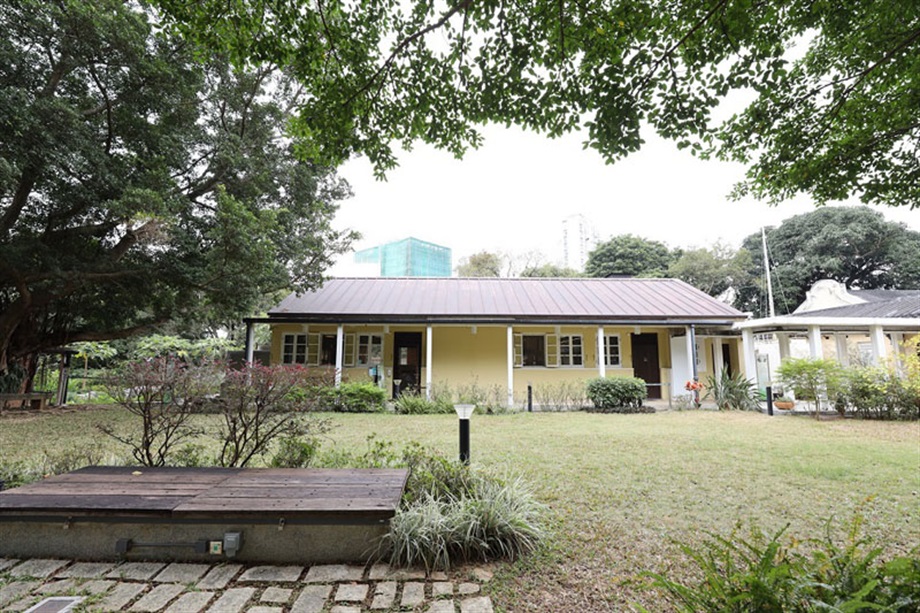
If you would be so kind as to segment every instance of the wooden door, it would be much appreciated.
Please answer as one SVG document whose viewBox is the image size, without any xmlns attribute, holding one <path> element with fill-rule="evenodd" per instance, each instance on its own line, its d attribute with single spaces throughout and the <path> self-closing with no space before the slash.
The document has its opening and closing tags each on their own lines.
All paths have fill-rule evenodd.
<svg viewBox="0 0 920 613">
<path fill-rule="evenodd" d="M 642 379 L 646 382 L 649 399 L 661 399 L 661 381 L 658 342 L 658 335 L 654 333 L 644 333 L 640 334 L 631 334 L 632 357 L 634 376 Z"/>
<path fill-rule="evenodd" d="M 411 332 L 395 332 L 394 337 L 393 378 L 393 395 L 395 399 L 400 393 L 409 391 L 417 394 L 420 388 L 422 337 L 421 333 Z M 400 381 L 397 388 L 396 380 Z"/>
</svg>

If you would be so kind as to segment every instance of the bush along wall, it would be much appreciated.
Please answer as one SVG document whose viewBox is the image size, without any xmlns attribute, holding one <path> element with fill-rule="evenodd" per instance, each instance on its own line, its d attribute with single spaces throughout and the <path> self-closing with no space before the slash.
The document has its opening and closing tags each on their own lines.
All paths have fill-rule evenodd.
<svg viewBox="0 0 920 613">
<path fill-rule="evenodd" d="M 587 397 L 594 404 L 595 410 L 603 412 L 641 412 L 647 396 L 647 391 L 645 381 L 639 378 L 629 377 L 613 377 L 609 378 L 596 378 L 589 381 L 587 385 Z"/>
<path fill-rule="evenodd" d="M 342 383 L 338 388 L 330 386 L 320 390 L 319 410 L 323 410 L 339 412 L 364 413 L 382 412 L 386 410 L 386 391 L 370 383 Z"/>
</svg>

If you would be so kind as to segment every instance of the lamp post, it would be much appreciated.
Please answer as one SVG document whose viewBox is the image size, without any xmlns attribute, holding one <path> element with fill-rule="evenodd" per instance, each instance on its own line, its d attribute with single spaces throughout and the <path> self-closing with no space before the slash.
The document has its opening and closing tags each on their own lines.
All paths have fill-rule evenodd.
<svg viewBox="0 0 920 613">
<path fill-rule="evenodd" d="M 454 408 L 459 420 L 459 459 L 464 465 L 469 465 L 470 461 L 470 419 L 475 408 L 474 404 L 455 404 Z"/>
</svg>

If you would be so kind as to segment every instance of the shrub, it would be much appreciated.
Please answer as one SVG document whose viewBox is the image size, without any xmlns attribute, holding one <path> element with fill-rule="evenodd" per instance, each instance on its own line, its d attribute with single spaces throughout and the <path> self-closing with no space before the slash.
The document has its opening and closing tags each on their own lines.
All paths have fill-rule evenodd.
<svg viewBox="0 0 920 613">
<path fill-rule="evenodd" d="M 429 400 L 419 395 L 411 394 L 401 394 L 394 404 L 396 413 L 401 414 L 454 414 L 453 405 L 448 401 L 442 398 Z"/>
<path fill-rule="evenodd" d="M 123 463 L 123 459 L 115 457 L 106 457 L 98 446 L 92 446 L 86 445 L 53 452 L 43 451 L 40 458 L 29 462 L 23 461 L 7 462 L 0 458 L 0 480 L 3 484 L 1 489 L 9 489 L 37 481 L 49 476 L 67 473 L 88 466 L 101 464 L 114 465 Z"/>
<path fill-rule="evenodd" d="M 446 569 L 458 562 L 515 559 L 534 550 L 543 537 L 542 506 L 535 499 L 531 491 L 521 479 L 504 480 L 478 472 L 461 463 L 425 462 L 426 468 L 415 467 L 409 494 L 390 524 L 390 529 L 383 542 L 384 549 L 389 549 L 389 563 L 396 565 L 424 565 L 427 570 Z"/>
<path fill-rule="evenodd" d="M 756 411 L 760 410 L 758 391 L 756 385 L 747 379 L 740 372 L 730 376 L 724 367 L 718 377 L 710 376 L 707 382 L 706 398 L 711 398 L 720 410 L 743 410 Z"/>
<path fill-rule="evenodd" d="M 370 383 L 343 383 L 338 387 L 327 387 L 319 390 L 320 401 L 318 409 L 340 412 L 369 413 L 386 411 L 386 391 Z"/>
<path fill-rule="evenodd" d="M 587 404 L 585 386 L 583 382 L 563 381 L 561 382 L 537 385 L 533 387 L 533 400 L 535 407 L 539 407 L 539 411 L 561 411 L 578 410 Z M 523 403 L 526 407 L 526 395 Z"/>
<path fill-rule="evenodd" d="M 520 479 L 502 479 L 449 459 L 437 452 L 413 442 L 398 452 L 390 442 L 379 440 L 372 435 L 368 437 L 368 450 L 361 456 L 336 451 L 323 453 L 316 458 L 316 465 L 327 467 L 408 467 L 409 474 L 401 504 L 390 524 L 389 533 L 380 541 L 378 555 L 388 558 L 393 565 L 424 565 L 428 569 L 446 569 L 458 561 L 512 559 L 533 550 L 543 536 L 543 506 L 536 501 L 529 487 Z"/>
<path fill-rule="evenodd" d="M 680 545 L 681 550 L 698 566 L 702 579 L 692 585 L 674 581 L 661 574 L 647 573 L 654 581 L 653 585 L 671 595 L 684 611 L 862 611 L 866 610 L 913 611 L 920 605 L 920 560 L 915 553 L 908 557 L 898 557 L 886 563 L 879 561 L 880 550 L 858 536 L 862 518 L 858 516 L 850 524 L 843 544 L 837 544 L 830 534 L 830 520 L 826 537 L 820 540 L 792 541 L 793 545 L 785 547 L 781 541 L 785 528 L 768 540 L 759 530 L 752 529 L 750 537 L 740 538 L 737 529 L 728 537 L 712 535 L 699 546 Z M 811 551 L 801 551 L 802 544 Z"/>
<path fill-rule="evenodd" d="M 301 437 L 325 432 L 329 426 L 327 422 L 310 418 L 300 408 L 298 401 L 290 392 L 309 376 L 308 369 L 283 366 L 266 367 L 256 364 L 237 370 L 227 370 L 217 403 L 222 419 L 222 426 L 217 434 L 223 442 L 217 461 L 220 466 L 231 467 L 247 466 L 256 457 L 266 454 L 276 439 Z"/>
<path fill-rule="evenodd" d="M 106 377 L 106 386 L 109 394 L 118 404 L 141 419 L 141 432 L 126 435 L 116 432 L 110 425 L 100 425 L 99 430 L 130 447 L 132 455 L 140 464 L 148 466 L 164 466 L 167 462 L 167 458 L 173 449 L 201 433 L 201 429 L 193 425 L 191 421 L 194 406 L 211 391 L 209 385 L 213 379 L 210 375 L 211 366 L 192 366 L 174 357 L 163 357 L 127 363 Z"/>
<path fill-rule="evenodd" d="M 920 391 L 911 386 L 909 379 L 900 377 L 892 371 L 882 368 L 854 368 L 846 370 L 842 398 L 845 405 L 852 409 L 858 417 L 869 419 L 912 420 L 920 419 Z"/>
<path fill-rule="evenodd" d="M 777 372 L 786 389 L 790 388 L 794 390 L 797 399 L 806 399 L 815 401 L 815 418 L 820 415 L 822 394 L 829 398 L 835 398 L 842 382 L 842 370 L 838 363 L 832 360 L 805 358 L 787 358 L 777 367 Z"/>
<path fill-rule="evenodd" d="M 304 468 L 310 466 L 319 452 L 320 442 L 317 437 L 286 437 L 279 441 L 278 449 L 269 462 L 270 467 L 283 468 Z"/>
<path fill-rule="evenodd" d="M 596 408 L 602 410 L 610 410 L 636 408 L 641 407 L 647 396 L 646 384 L 642 379 L 629 377 L 614 377 L 612 378 L 599 378 L 591 379 L 587 384 L 587 395 Z"/>
</svg>

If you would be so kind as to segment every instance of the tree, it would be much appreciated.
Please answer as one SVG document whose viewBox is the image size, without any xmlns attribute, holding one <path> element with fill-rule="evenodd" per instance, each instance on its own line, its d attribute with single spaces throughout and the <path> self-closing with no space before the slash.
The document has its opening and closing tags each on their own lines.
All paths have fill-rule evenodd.
<svg viewBox="0 0 920 613">
<path fill-rule="evenodd" d="M 482 251 L 465 258 L 462 258 L 457 268 L 458 277 L 500 277 L 502 268 L 502 257 L 497 254 L 485 251 Z"/>
<path fill-rule="evenodd" d="M 539 266 L 531 266 L 523 270 L 520 275 L 522 277 L 533 277 L 556 278 L 577 277 L 582 276 L 579 272 L 573 269 L 560 266 L 553 264 L 544 264 Z"/>
<path fill-rule="evenodd" d="M 751 253 L 745 249 L 735 250 L 723 243 L 717 241 L 712 248 L 696 248 L 685 250 L 671 264 L 668 270 L 668 276 L 681 279 L 712 296 L 719 297 L 730 289 L 735 291 L 749 284 L 751 264 Z"/>
<path fill-rule="evenodd" d="M 592 277 L 606 277 L 616 275 L 624 275 L 642 277 L 661 277 L 666 273 L 672 259 L 672 255 L 667 246 L 660 242 L 646 239 L 629 234 L 613 237 L 590 252 L 585 267 L 586 275 Z"/>
<path fill-rule="evenodd" d="M 797 399 L 814 400 L 814 417 L 818 420 L 821 410 L 821 400 L 823 395 L 833 404 L 835 398 L 840 389 L 843 379 L 841 366 L 834 360 L 811 358 L 786 358 L 777 368 L 777 373 L 782 383 L 795 392 Z"/>
<path fill-rule="evenodd" d="M 899 223 L 886 221 L 881 214 L 866 207 L 824 207 L 814 211 L 784 220 L 779 227 L 768 229 L 766 233 L 771 274 L 777 313 L 789 313 L 804 301 L 808 289 L 819 279 L 833 279 L 853 289 L 920 289 L 920 234 Z M 739 290 L 735 304 L 737 308 L 763 316 L 767 314 L 764 295 L 763 255 L 761 233 L 757 232 L 744 239 L 743 246 L 752 255 L 749 271 L 753 282 Z"/>
<path fill-rule="evenodd" d="M 776 200 L 807 192 L 819 203 L 858 195 L 864 202 L 913 207 L 920 205 L 920 159 L 918 155 L 920 70 L 920 3 L 897 0 L 752 2 L 748 0 L 676 0 L 664 3 L 640 3 L 617 0 L 538 0 L 520 3 L 464 0 L 396 3 L 382 0 L 339 1 L 155 0 L 176 30 L 216 51 L 227 52 L 240 65 L 273 61 L 289 68 L 312 94 L 301 103 L 295 129 L 310 140 L 308 155 L 331 161 L 345 160 L 352 152 L 365 152 L 381 173 L 395 165 L 391 142 L 427 141 L 459 155 L 482 140 L 474 126 L 487 122 L 515 123 L 553 137 L 583 129 L 589 145 L 611 162 L 641 147 L 644 126 L 705 157 L 715 156 L 748 164 L 747 178 L 735 192 Z M 739 100 L 738 92 L 754 98 L 743 110 L 728 117 L 722 102 Z"/>
<path fill-rule="evenodd" d="M 346 185 L 326 168 L 298 160 L 293 153 L 302 140 L 286 138 L 281 131 L 298 99 L 296 85 L 267 64 L 236 71 L 218 56 L 203 62 L 200 50 L 155 26 L 156 18 L 137 4 L 111 0 L 44 2 L 36 0 L 14 0 L 0 6 L 0 189 L 0 373 L 17 365 L 33 372 L 37 351 L 71 342 L 123 338 L 175 320 L 228 321 L 247 314 L 264 294 L 282 289 L 306 290 L 319 284 L 331 256 L 346 249 L 352 237 L 329 226 L 339 200 L 350 194 Z"/>
</svg>

